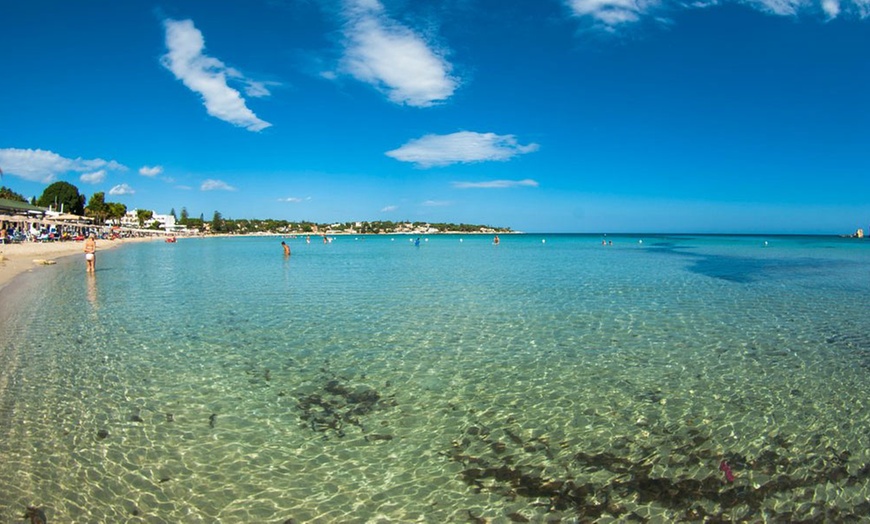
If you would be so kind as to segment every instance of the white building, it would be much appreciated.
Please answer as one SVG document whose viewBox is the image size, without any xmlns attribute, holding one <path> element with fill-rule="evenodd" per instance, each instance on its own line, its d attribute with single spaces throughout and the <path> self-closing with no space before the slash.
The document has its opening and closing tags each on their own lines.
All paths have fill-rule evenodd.
<svg viewBox="0 0 870 524">
<path fill-rule="evenodd" d="M 176 224 L 176 218 L 172 215 L 160 214 L 152 212 L 152 217 L 143 226 L 148 229 L 155 222 L 159 223 L 159 228 L 169 232 L 174 232 L 185 228 Z M 121 220 L 121 227 L 139 228 L 138 209 L 128 210 Z"/>
</svg>

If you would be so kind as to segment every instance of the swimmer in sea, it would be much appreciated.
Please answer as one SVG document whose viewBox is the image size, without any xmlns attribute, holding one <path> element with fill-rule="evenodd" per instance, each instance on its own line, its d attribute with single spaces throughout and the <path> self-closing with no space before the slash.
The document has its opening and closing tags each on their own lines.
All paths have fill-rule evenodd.
<svg viewBox="0 0 870 524">
<path fill-rule="evenodd" d="M 291 255 L 291 251 L 289 245 L 285 243 L 287 242 L 282 241 L 281 244 L 283 248 L 284 254 L 285 256 L 289 256 Z"/>
</svg>

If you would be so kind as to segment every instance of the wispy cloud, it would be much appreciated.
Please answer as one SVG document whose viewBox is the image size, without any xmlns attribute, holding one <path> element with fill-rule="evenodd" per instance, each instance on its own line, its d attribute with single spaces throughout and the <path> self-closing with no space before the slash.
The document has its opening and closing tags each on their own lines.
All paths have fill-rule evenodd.
<svg viewBox="0 0 870 524">
<path fill-rule="evenodd" d="M 590 17 L 603 26 L 611 28 L 625 23 L 638 21 L 641 17 L 653 11 L 661 6 L 661 2 L 656 0 L 567 0 L 567 4 L 575 15 L 582 17 Z"/>
<path fill-rule="evenodd" d="M 609 31 L 615 31 L 621 26 L 649 18 L 660 17 L 662 13 L 689 8 L 706 8 L 728 3 L 737 3 L 750 6 L 766 13 L 783 16 L 797 16 L 803 13 L 823 13 L 829 19 L 838 18 L 843 12 L 862 19 L 870 16 L 870 0 L 700 0 L 687 2 L 671 0 L 564 0 L 574 16 L 591 20 L 593 24 Z"/>
<path fill-rule="evenodd" d="M 522 180 L 497 180 L 478 182 L 453 182 L 452 186 L 461 189 L 476 188 L 502 188 L 525 187 L 537 187 L 540 185 L 537 181 L 530 179 L 524 179 Z"/>
<path fill-rule="evenodd" d="M 115 186 L 110 189 L 109 194 L 114 196 L 125 195 L 131 195 L 136 193 L 129 185 L 125 184 L 120 184 Z"/>
<path fill-rule="evenodd" d="M 113 160 L 109 161 L 101 159 L 94 159 L 90 160 L 81 158 L 71 159 L 63 157 L 54 152 L 38 149 L 25 149 L 8 148 L 0 150 L 0 161 L 4 174 L 16 176 L 27 180 L 44 183 L 52 182 L 60 175 L 71 172 L 82 173 L 93 172 L 100 169 L 118 171 L 123 171 L 128 168 Z"/>
<path fill-rule="evenodd" d="M 296 203 L 300 203 L 306 200 L 308 200 L 300 197 L 287 197 L 285 198 L 279 198 L 278 200 L 279 202 Z"/>
<path fill-rule="evenodd" d="M 451 206 L 453 202 L 447 201 L 428 200 L 423 202 L 422 201 L 422 205 L 426 207 L 444 207 Z"/>
<path fill-rule="evenodd" d="M 230 191 L 234 191 L 237 189 L 222 181 L 211 179 L 206 179 L 200 186 L 200 190 L 203 191 L 221 190 Z"/>
<path fill-rule="evenodd" d="M 139 174 L 143 176 L 150 177 L 155 177 L 163 172 L 163 167 L 158 165 L 159 166 L 144 166 L 139 169 Z"/>
<path fill-rule="evenodd" d="M 345 54 L 341 63 L 342 72 L 348 73 L 358 80 L 370 84 L 386 94 L 391 102 L 418 107 L 426 107 L 447 99 L 453 94 L 459 83 L 458 79 L 451 75 L 452 66 L 444 57 L 445 53 L 426 40 L 419 34 L 388 17 L 382 4 L 377 0 L 346 0 L 344 14 L 347 21 L 345 29 Z"/>
<path fill-rule="evenodd" d="M 458 163 L 467 163 L 489 161 L 505 161 L 518 155 L 536 151 L 540 147 L 536 144 L 520 145 L 514 135 L 497 135 L 493 133 L 481 133 L 464 131 L 446 135 L 428 135 L 410 141 L 399 148 L 385 153 L 386 155 L 401 161 L 414 163 L 421 167 L 443 166 Z"/>
<path fill-rule="evenodd" d="M 104 181 L 107 174 L 106 170 L 102 169 L 94 172 L 82 174 L 80 177 L 80 180 L 85 183 L 96 184 Z"/>
<path fill-rule="evenodd" d="M 252 97 L 268 96 L 269 92 L 264 83 L 248 79 L 235 69 L 228 67 L 221 61 L 203 53 L 205 47 L 203 35 L 194 25 L 192 20 L 174 20 L 168 19 L 163 22 L 166 33 L 166 44 L 168 51 L 162 58 L 162 64 L 168 69 L 191 90 L 201 95 L 208 114 L 251 131 L 259 131 L 272 125 L 258 118 L 247 106 L 239 91 L 227 85 L 230 79 L 244 85 L 246 94 Z"/>
<path fill-rule="evenodd" d="M 837 0 L 823 0 L 821 4 L 824 12 L 831 18 L 835 18 L 839 15 L 840 11 L 840 2 Z"/>
<path fill-rule="evenodd" d="M 398 210 L 398 206 L 394 205 L 390 205 L 386 206 L 379 211 L 383 212 L 392 212 Z"/>
</svg>

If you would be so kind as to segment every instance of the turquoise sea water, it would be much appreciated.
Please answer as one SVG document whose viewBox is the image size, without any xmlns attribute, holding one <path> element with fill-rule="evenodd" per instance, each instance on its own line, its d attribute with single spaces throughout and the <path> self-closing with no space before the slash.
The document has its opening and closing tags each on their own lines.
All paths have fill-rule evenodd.
<svg viewBox="0 0 870 524">
<path fill-rule="evenodd" d="M 42 507 L 51 522 L 370 522 L 869 521 L 870 489 L 870 242 L 829 237 L 608 236 L 614 245 L 601 246 L 602 237 L 575 235 L 505 235 L 496 247 L 488 236 L 429 236 L 416 248 L 409 237 L 337 237 L 332 244 L 288 238 L 294 255 L 286 260 L 277 237 L 195 239 L 137 244 L 99 253 L 96 276 L 87 276 L 79 256 L 21 277 L 0 291 L 0 522 L 20 521 L 27 505 Z"/>
</svg>

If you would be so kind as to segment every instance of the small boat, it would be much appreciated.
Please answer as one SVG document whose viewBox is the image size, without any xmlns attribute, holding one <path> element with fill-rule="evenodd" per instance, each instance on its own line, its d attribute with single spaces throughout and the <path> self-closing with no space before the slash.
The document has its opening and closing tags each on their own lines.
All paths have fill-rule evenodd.
<svg viewBox="0 0 870 524">
<path fill-rule="evenodd" d="M 177 240 L 176 237 L 167 237 L 165 240 L 166 243 L 176 243 Z"/>
</svg>

